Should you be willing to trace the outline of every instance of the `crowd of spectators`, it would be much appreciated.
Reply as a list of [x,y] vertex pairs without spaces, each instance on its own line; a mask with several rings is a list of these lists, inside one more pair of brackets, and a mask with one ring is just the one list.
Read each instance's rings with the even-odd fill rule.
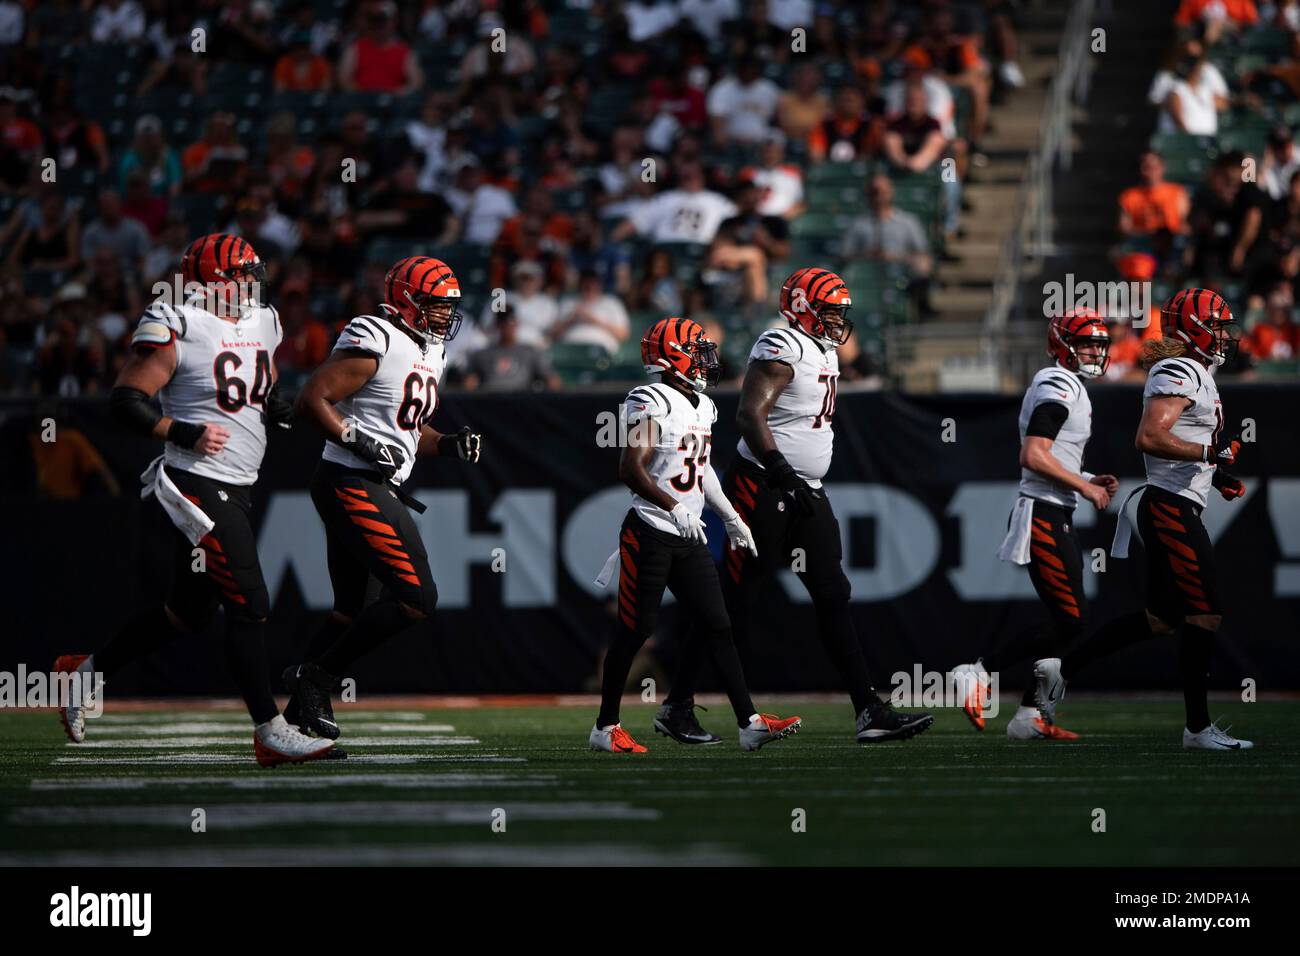
[[637,376],[639,333],[650,317],[686,312],[711,328],[734,375],[758,329],[774,320],[779,279],[798,266],[818,263],[853,271],[860,340],[846,351],[846,379],[880,373],[872,329],[925,316],[932,265],[960,226],[961,184],[981,159],[979,141],[997,96],[1024,83],[1016,60],[1015,3],[1004,0],[626,0],[188,0],[0,0],[0,393],[72,396],[105,391],[123,361],[130,328],[193,235],[220,230],[248,237],[270,266],[270,298],[282,311],[286,335],[277,363],[290,382],[318,365],[349,316],[376,311],[387,265],[408,253],[438,254],[455,268],[466,291],[464,328],[450,347],[452,380],[467,388],[553,388],[595,369]]
[[[1300,271],[1300,152],[1295,145],[1300,113],[1300,4],[1294,0],[1258,3],[1254,0],[1182,0],[1175,15],[1176,41],[1149,89],[1149,100],[1158,117],[1149,149],[1140,156],[1135,184],[1119,195],[1117,267],[1123,279],[1151,282],[1154,310],[1173,289],[1190,285],[1214,288],[1224,295],[1244,329],[1238,358],[1223,371],[1249,377],[1267,373],[1293,376],[1300,371],[1300,312],[1295,307]],[[1155,311],[1143,322],[1140,316],[1112,316],[1112,360],[1109,376],[1120,381],[1142,377],[1135,363],[1142,339],[1160,333]]]

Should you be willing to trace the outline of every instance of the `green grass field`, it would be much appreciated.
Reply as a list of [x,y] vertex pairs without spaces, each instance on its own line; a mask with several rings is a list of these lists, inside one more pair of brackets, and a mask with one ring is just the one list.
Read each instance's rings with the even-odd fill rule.
[[[241,711],[192,708],[140,713],[112,709],[91,724],[87,745],[67,745],[53,712],[0,712],[0,864],[692,864],[1218,865],[1294,864],[1300,845],[1300,707],[1292,702],[1213,702],[1212,710],[1258,747],[1238,754],[1186,752],[1180,748],[1181,702],[1097,698],[1066,701],[1059,722],[1086,735],[1076,743],[1012,743],[1003,735],[1007,711],[980,736],[954,711],[942,711],[930,732],[911,742],[863,747],[854,743],[846,704],[784,699],[772,709],[805,717],[804,731],[752,755],[738,750],[724,703],[701,716],[727,743],[709,748],[684,748],[649,732],[652,707],[627,706],[623,724],[652,749],[642,756],[597,755],[584,747],[595,705],[381,710],[355,706],[338,710],[351,759],[264,771],[253,764],[248,723]],[[195,809],[204,811],[207,832],[192,832]],[[1092,831],[1096,808],[1106,811],[1104,834]],[[797,809],[806,813],[806,832],[791,830]]]

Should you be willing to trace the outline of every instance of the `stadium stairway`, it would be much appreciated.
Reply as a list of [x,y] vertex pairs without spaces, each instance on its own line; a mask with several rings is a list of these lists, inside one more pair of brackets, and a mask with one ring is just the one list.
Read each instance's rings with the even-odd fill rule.
[[[961,216],[962,236],[948,246],[957,259],[936,263],[937,286],[932,295],[932,304],[938,313],[934,319],[893,331],[890,344],[891,363],[898,371],[898,384],[907,390],[932,391],[940,387],[961,387],[962,382],[941,381],[941,369],[950,372],[954,361],[977,358],[980,351],[978,329],[990,306],[1003,242],[1013,226],[1016,201],[1031,153],[1038,147],[1040,122],[1049,85],[1056,68],[1061,31],[1067,11],[1063,3],[1036,5],[1025,11],[1018,28],[1021,45],[1020,65],[1027,81],[1024,88],[1010,93],[992,109],[990,128],[980,146],[988,164],[972,168],[963,192],[968,207]],[[982,387],[981,381],[971,381],[969,387]]]

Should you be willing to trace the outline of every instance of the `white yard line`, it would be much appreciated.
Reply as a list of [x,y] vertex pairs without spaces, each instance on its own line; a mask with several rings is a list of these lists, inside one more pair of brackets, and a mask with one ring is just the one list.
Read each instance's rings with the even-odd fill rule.
[[[256,766],[251,751],[245,755],[196,752],[149,755],[109,754],[55,757],[51,766],[93,766],[101,769],[135,766],[174,766],[185,765]],[[510,764],[527,764],[527,758],[516,756],[505,756],[493,753],[468,755],[450,754],[399,754],[381,753],[351,754],[347,761],[350,767],[354,761],[367,765],[404,765],[439,762]],[[294,773],[298,768],[290,767],[280,771],[284,773]],[[311,772],[303,769],[304,776]]]
[[[87,740],[80,744],[67,743],[66,748],[71,750],[94,749],[181,749],[239,745],[252,746],[252,729],[245,735],[205,736],[183,736],[151,738],[102,740]],[[455,736],[437,737],[346,737],[338,742],[346,748],[357,747],[405,747],[474,746],[482,742],[472,737]]]
[[[92,739],[104,735],[115,737],[132,735],[145,736],[178,736],[228,733],[246,729],[251,731],[252,725],[246,720],[241,723],[205,721],[170,723],[122,723],[103,726],[89,725],[88,737]],[[348,732],[367,733],[423,733],[438,734],[455,732],[455,727],[451,724],[356,722],[345,719],[343,725]]]
[[[653,821],[662,817],[658,809],[634,807],[623,802],[533,802],[508,800],[499,802],[419,801],[356,801],[239,803],[206,806],[208,832],[300,825],[318,827],[339,826],[343,827],[400,825],[491,826],[496,809],[505,809],[507,826],[510,821]],[[21,807],[9,814],[10,824],[29,826],[88,826],[190,828],[194,807],[189,804],[117,805]]]
[[[200,719],[205,721],[224,722],[242,725],[251,723],[247,713],[238,710],[226,711],[186,710],[182,708],[161,712],[142,712],[112,713],[112,699],[104,701],[105,714],[97,718],[90,718],[92,725],[96,723],[162,723]],[[415,711],[352,710],[347,705],[338,705],[336,711],[338,716],[351,720],[359,719],[398,722],[421,722],[427,719],[425,714]]]
[[454,771],[443,773],[369,773],[311,774],[269,774],[225,776],[173,776],[144,774],[131,776],[47,778],[32,780],[31,790],[40,792],[149,790],[173,787],[205,787],[240,790],[308,789],[330,789],[339,787],[362,786],[392,789],[449,789],[479,787],[553,787],[557,777],[547,774],[530,774],[516,775],[499,772],[476,772]]

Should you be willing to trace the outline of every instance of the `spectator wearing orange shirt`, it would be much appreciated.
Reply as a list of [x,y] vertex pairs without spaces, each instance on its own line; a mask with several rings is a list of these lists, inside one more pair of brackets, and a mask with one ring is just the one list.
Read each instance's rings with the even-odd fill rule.
[[1244,346],[1257,361],[1288,361],[1296,358],[1300,351],[1300,329],[1292,319],[1294,298],[1290,283],[1285,280],[1278,280],[1269,289],[1265,302],[1264,317],[1251,328]]
[[182,156],[185,186],[192,191],[209,193],[235,191],[240,188],[247,167],[248,151],[237,139],[235,117],[227,112],[216,112],[209,117],[203,138],[187,147]]
[[928,60],[928,66],[939,71],[948,84],[969,90],[971,97],[971,115],[969,121],[969,136],[974,144],[981,140],[987,124],[992,88],[991,71],[972,40],[955,32],[952,10],[942,7],[931,9],[927,16],[925,30],[914,46],[905,51],[904,57],[915,58],[922,53]]
[[19,113],[20,93],[11,87],[1,87],[0,92],[0,191],[22,188],[28,177],[28,169],[42,148],[44,141],[37,125]]
[[1149,150],[1140,155],[1139,166],[1141,184],[1124,190],[1119,197],[1118,231],[1138,250],[1154,256],[1160,270],[1166,271],[1175,267],[1184,247],[1183,237],[1188,233],[1190,199],[1183,185],[1164,181],[1165,164],[1157,152]]
[[332,87],[333,69],[328,60],[314,52],[311,45],[311,32],[299,31],[293,35],[288,49],[277,61],[273,74],[275,92],[308,92],[327,91]]
[[52,405],[43,402],[37,409],[29,428],[28,441],[35,467],[37,491],[42,498],[65,500],[80,499],[97,482],[112,496],[120,495],[120,485],[96,449],[80,430],[70,425],[60,423],[63,418]]
[[1254,0],[1182,0],[1175,16],[1175,24],[1185,29],[1199,23],[1203,23],[1206,43],[1212,45],[1220,39],[1225,31],[1238,32],[1243,28],[1255,25],[1260,20]]
[[1149,150],[1140,155],[1139,167],[1142,184],[1125,190],[1120,196],[1119,232],[1125,236],[1151,236],[1161,232],[1180,234],[1186,232],[1190,201],[1184,186],[1164,181],[1165,164],[1157,152]]

